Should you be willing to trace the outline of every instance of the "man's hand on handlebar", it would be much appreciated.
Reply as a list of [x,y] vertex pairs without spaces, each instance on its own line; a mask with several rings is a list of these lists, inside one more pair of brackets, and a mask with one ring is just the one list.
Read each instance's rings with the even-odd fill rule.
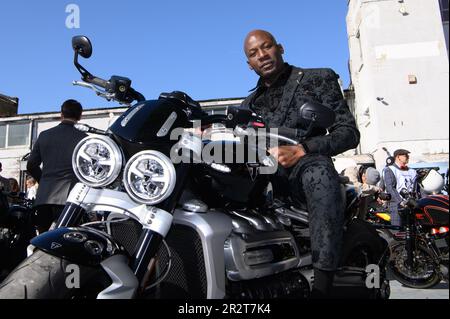
[[295,165],[302,157],[306,155],[306,151],[304,150],[303,146],[299,144],[299,145],[280,146],[269,149],[269,153],[275,158],[276,158],[281,165],[286,168],[289,168]]

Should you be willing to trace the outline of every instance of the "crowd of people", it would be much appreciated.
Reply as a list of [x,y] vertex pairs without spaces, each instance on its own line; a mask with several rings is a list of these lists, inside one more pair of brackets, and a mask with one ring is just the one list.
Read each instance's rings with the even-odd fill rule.
[[[0,190],[7,193],[11,193],[19,195],[21,192],[20,186],[18,181],[16,178],[10,177],[8,178],[1,175],[3,165],[0,161]],[[25,190],[25,198],[31,200],[35,200],[37,191],[38,187],[38,184],[34,178],[28,175],[26,179]]]
[[409,192],[414,191],[424,196],[432,194],[437,194],[442,191],[444,184],[444,179],[439,173],[434,170],[426,171],[424,176],[421,176],[420,183],[414,186],[417,175],[417,171],[408,166],[410,151],[403,149],[398,149],[394,151],[393,157],[388,159],[384,168],[380,171],[371,166],[359,165],[348,167],[341,172],[341,175],[348,177],[351,184],[355,187],[357,191],[367,195],[376,195],[383,191],[392,197],[389,201],[380,200],[374,197],[375,205],[378,209],[383,209],[390,213],[391,220],[391,224],[395,226],[402,226],[403,222],[399,211],[401,204],[405,199],[401,194],[405,189]]

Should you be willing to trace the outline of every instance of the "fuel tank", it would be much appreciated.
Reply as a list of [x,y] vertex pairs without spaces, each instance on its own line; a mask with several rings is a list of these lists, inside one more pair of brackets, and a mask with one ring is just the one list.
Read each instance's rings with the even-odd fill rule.
[[193,127],[189,121],[193,119],[200,119],[205,114],[201,111],[200,104],[193,102],[189,103],[185,100],[178,98],[178,95],[169,94],[156,100],[151,100],[136,104],[120,116],[109,129],[113,133],[116,140],[122,146],[126,159],[143,150],[150,149],[157,150],[168,155],[172,146],[177,142],[179,136],[171,137],[171,132],[176,128],[182,128]]
[[416,211],[416,217],[419,222],[424,225],[428,225],[441,226],[449,225],[449,197],[446,195],[432,195],[421,198],[418,202],[418,208]]

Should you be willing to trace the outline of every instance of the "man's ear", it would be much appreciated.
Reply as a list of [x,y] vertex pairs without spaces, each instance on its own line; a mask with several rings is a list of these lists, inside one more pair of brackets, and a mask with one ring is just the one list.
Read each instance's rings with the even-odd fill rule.
[[280,44],[278,44],[278,48],[279,48],[281,54],[284,54],[284,49],[282,45]]
[[247,63],[248,65],[250,70],[254,70],[252,66],[250,64],[248,60]]

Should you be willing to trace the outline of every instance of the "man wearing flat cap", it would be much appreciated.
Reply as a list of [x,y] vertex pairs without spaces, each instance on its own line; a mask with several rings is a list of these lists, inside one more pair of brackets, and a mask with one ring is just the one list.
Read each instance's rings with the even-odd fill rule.
[[399,191],[403,189],[411,190],[417,172],[413,169],[410,169],[407,165],[409,161],[409,156],[410,152],[404,149],[397,149],[394,153],[394,164],[386,167],[383,172],[384,177],[385,189],[387,193],[391,194],[391,200],[389,203],[389,209],[391,216],[391,225],[400,226],[402,225],[401,218],[398,212],[398,205],[404,200]]

